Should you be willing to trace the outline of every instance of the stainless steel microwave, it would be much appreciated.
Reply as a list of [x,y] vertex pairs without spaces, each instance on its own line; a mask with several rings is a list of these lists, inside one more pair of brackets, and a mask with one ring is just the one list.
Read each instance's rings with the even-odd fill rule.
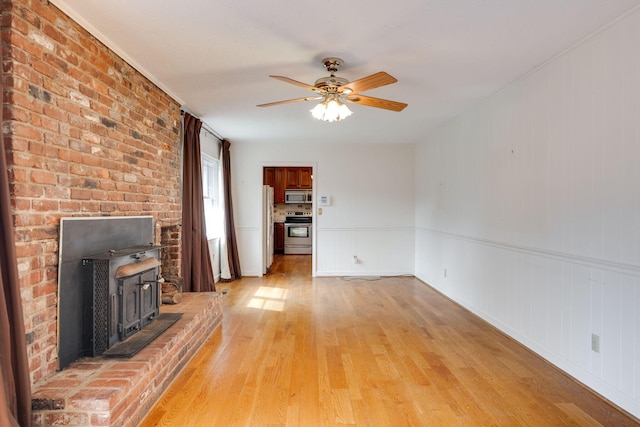
[[312,191],[308,190],[285,190],[285,203],[293,203],[291,204],[299,203],[297,204],[304,203],[312,203]]

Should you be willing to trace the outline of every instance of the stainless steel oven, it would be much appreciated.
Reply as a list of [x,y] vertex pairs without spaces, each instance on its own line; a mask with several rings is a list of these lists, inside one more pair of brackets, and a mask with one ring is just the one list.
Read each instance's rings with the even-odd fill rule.
[[298,213],[301,215],[287,216],[285,222],[284,251],[285,254],[312,254],[312,220],[310,213],[306,214]]

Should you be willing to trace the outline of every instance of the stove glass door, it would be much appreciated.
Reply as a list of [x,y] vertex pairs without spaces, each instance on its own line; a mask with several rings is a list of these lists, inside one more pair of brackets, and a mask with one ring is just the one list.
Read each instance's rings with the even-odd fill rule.
[[288,230],[288,234],[286,235],[290,238],[301,238],[305,239],[309,238],[309,232],[310,228],[309,225],[289,225]]
[[311,223],[285,223],[285,229],[284,254],[312,254],[312,248]]

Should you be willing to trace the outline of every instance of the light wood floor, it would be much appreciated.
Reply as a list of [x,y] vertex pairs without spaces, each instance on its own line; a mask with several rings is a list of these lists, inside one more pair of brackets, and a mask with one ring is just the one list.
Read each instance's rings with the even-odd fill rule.
[[637,426],[637,421],[617,410],[518,344],[414,278],[383,278],[377,281],[334,278],[311,278],[310,256],[287,255],[278,257],[269,275],[218,285],[219,290],[230,289],[224,298],[222,323],[145,419],[141,426],[323,426],[346,425],[369,426],[593,426]]

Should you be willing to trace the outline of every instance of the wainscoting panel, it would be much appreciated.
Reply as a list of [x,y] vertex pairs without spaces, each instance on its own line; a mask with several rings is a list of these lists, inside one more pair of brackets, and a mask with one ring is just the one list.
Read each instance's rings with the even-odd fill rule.
[[[608,261],[560,254],[419,228],[416,231],[416,276],[500,329],[579,380],[636,415],[640,413],[640,269],[633,265],[619,264]],[[596,336],[598,349],[592,349],[592,335]]]

